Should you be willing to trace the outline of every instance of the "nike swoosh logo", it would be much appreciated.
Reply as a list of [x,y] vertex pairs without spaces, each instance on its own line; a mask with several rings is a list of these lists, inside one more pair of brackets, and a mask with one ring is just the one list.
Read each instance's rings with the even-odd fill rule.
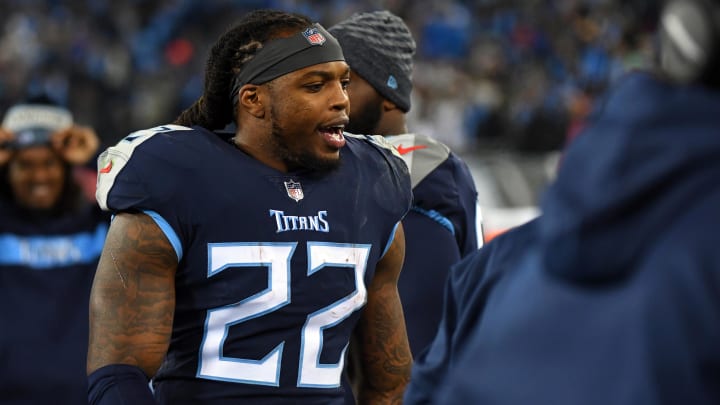
[[113,165],[113,161],[111,159],[106,166],[99,170],[99,173],[104,173],[102,174],[109,173],[111,170]]
[[417,145],[409,147],[403,147],[400,143],[396,148],[399,154],[404,155],[413,151],[427,148],[427,145]]

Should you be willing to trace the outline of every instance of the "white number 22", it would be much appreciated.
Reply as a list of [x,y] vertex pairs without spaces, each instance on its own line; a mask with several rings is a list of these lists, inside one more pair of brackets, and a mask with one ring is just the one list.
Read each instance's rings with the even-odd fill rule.
[[[261,385],[278,386],[284,341],[280,343],[260,360],[225,357],[222,351],[229,327],[265,315],[290,303],[290,262],[297,244],[292,243],[224,243],[208,244],[209,264],[207,277],[211,277],[229,268],[255,267],[263,266],[268,268],[268,288],[237,303],[208,310],[206,318],[204,335],[200,350],[199,368],[197,374],[199,378]],[[345,346],[337,364],[321,364],[319,360],[323,347],[323,330],[338,324],[364,305],[367,293],[364,280],[370,245],[307,242],[308,264],[307,277],[324,268],[350,267],[354,269],[355,289],[351,294],[309,315],[302,330],[300,360],[297,387],[339,387],[344,363]]]

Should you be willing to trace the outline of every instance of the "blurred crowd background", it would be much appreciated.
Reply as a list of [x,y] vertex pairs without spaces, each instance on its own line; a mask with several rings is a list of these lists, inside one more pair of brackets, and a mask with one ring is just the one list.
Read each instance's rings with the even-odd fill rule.
[[559,150],[579,131],[596,98],[624,71],[653,64],[655,21],[659,4],[652,0],[346,0],[322,1],[256,0],[3,0],[0,4],[0,111],[29,96],[46,93],[71,109],[77,122],[94,126],[105,144],[112,144],[132,131],[170,122],[201,93],[205,58],[212,43],[246,10],[265,7],[286,9],[310,15],[327,27],[357,11],[387,9],[406,19],[418,43],[414,77],[415,90],[409,124],[411,131],[432,135],[465,157],[473,169],[480,193],[481,205],[490,208],[532,208],[536,204],[544,184],[552,177]]

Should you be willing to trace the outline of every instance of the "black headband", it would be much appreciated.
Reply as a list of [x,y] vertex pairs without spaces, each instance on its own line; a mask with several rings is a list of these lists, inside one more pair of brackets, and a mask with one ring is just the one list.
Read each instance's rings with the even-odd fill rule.
[[234,77],[231,97],[234,106],[237,102],[239,89],[247,83],[259,85],[296,70],[317,64],[334,61],[345,61],[342,50],[336,39],[319,24],[315,24],[290,37],[272,40],[265,44],[251,60],[243,68],[241,72]]

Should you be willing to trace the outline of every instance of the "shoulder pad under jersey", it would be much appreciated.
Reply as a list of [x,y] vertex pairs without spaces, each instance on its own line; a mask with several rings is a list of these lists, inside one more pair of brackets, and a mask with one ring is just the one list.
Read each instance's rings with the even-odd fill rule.
[[[121,140],[115,145],[110,147],[100,154],[97,160],[98,175],[97,180],[96,199],[100,207],[104,210],[111,210],[108,206],[108,195],[126,166],[133,157],[135,150],[142,144],[156,135],[178,131],[190,131],[194,129],[177,125],[165,125],[147,129],[136,131],[130,134]],[[142,190],[140,184],[137,190]]]
[[386,142],[392,145],[396,150],[398,154],[405,162],[409,168],[413,188],[425,178],[430,173],[447,159],[450,153],[450,149],[445,145],[425,135],[411,134],[403,134],[384,137]]
[[366,140],[373,144],[382,148],[386,149],[396,156],[402,158],[393,144],[387,141],[385,137],[381,135],[359,135],[346,132],[344,135],[354,138]]

